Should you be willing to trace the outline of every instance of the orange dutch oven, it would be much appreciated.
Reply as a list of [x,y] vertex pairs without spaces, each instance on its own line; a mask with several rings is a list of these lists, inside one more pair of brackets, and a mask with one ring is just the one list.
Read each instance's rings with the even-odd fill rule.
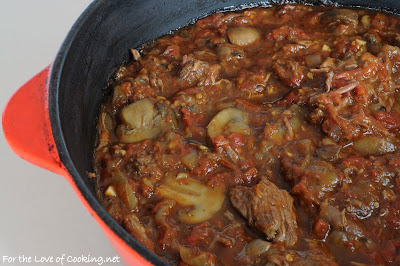
[[[84,12],[76,22],[65,39],[53,63],[38,74],[17,91],[9,101],[3,112],[2,120],[5,137],[14,152],[24,159],[38,166],[49,170],[65,177],[89,212],[94,217],[126,263],[130,265],[166,265],[164,261],[143,246],[118,224],[111,217],[98,202],[93,182],[86,174],[93,170],[92,162],[96,139],[96,124],[101,105],[110,93],[108,83],[121,64],[129,61],[129,49],[139,47],[143,44],[170,32],[212,12],[230,10],[261,5],[265,6],[277,2],[282,3],[286,1],[254,1],[232,0],[190,0],[186,1],[172,0],[168,1],[150,0],[127,1],[121,0],[99,0],[93,2]],[[353,0],[349,1],[343,0],[336,2],[343,5],[361,6],[390,11],[400,10],[400,2],[387,0]],[[319,5],[328,2],[323,0],[298,1],[298,2]]]

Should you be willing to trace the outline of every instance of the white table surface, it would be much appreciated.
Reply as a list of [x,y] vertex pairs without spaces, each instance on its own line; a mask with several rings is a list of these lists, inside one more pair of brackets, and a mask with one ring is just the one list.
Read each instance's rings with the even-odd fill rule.
[[[97,224],[81,203],[67,182],[62,177],[27,163],[12,152],[5,141],[3,132],[1,129],[0,145],[0,265],[62,265],[58,263],[34,263],[34,255],[38,258],[51,256],[55,259],[63,254],[74,257],[88,256],[95,257],[112,257],[118,255]],[[0,0],[0,107],[2,111],[7,101],[18,88],[53,61],[60,46],[72,25],[85,8],[90,4],[91,0]],[[17,258],[14,263],[6,263],[3,256],[15,257],[20,255],[31,256],[33,263],[19,263]],[[83,263],[75,264],[64,261],[64,265],[98,265],[98,263]],[[122,265],[121,262],[107,265]]]

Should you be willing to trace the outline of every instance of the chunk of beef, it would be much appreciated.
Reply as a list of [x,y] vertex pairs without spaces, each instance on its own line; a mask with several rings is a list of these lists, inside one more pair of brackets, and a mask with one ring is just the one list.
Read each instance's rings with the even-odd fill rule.
[[299,87],[301,84],[305,79],[305,67],[301,65],[296,61],[288,61],[283,64],[278,63],[274,65],[274,70],[277,75],[284,84],[290,87],[295,88]]
[[298,228],[295,211],[293,204],[293,199],[287,191],[280,189],[271,182],[265,177],[263,177],[258,184],[252,187],[238,186],[230,189],[229,192],[230,199],[234,207],[246,218],[249,225],[265,234],[267,239],[276,243],[280,243],[287,247],[291,247],[295,245],[298,240]]
[[294,183],[292,190],[293,194],[298,196],[303,201],[301,202],[310,208],[318,205],[327,196],[329,192],[333,191],[339,183],[340,179],[337,173],[332,165],[324,161],[307,157],[303,162],[307,165],[298,165],[290,162],[290,156],[286,157],[281,161],[287,180]]
[[335,9],[322,13],[321,18],[321,24],[326,25],[329,29],[333,31],[334,34],[338,36],[343,35],[348,35],[353,34],[356,30],[359,22],[358,19],[358,13],[352,10],[348,9]]
[[188,58],[184,64],[180,73],[180,81],[183,86],[193,86],[200,82],[199,86],[200,85],[211,85],[215,83],[219,75],[221,68],[221,66],[217,64],[211,65],[204,61]]
[[287,144],[281,158],[282,168],[286,180],[292,183],[293,187],[291,191],[292,194],[297,196],[305,206],[307,211],[312,212],[323,200],[329,196],[329,193],[334,191],[342,178],[341,174],[333,166],[333,165],[323,160],[321,160],[313,156],[315,149],[310,139],[304,139],[302,140],[294,141]]
[[236,82],[236,86],[243,94],[249,98],[251,98],[259,96],[263,96],[264,91],[266,87],[266,84],[271,75],[272,74],[267,74],[262,71],[258,71],[258,73],[254,73],[246,70],[242,70],[239,72],[239,76]]

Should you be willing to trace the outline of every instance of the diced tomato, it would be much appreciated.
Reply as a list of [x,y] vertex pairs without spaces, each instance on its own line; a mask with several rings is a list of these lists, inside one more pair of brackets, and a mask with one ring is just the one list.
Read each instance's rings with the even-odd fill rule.
[[281,49],[284,55],[288,56],[292,56],[297,54],[299,52],[303,50],[302,46],[297,44],[286,44],[288,45],[284,45]]
[[306,33],[302,30],[296,27],[282,26],[282,27],[275,29],[272,32],[272,37],[276,42],[281,41],[287,38],[292,41],[294,41],[291,39],[303,40],[307,40],[310,38],[307,33]]
[[175,45],[171,45],[167,47],[163,54],[165,56],[170,57],[174,57],[179,56],[179,50],[180,52],[179,46]]
[[293,91],[289,93],[285,98],[285,99],[280,102],[282,105],[286,106],[290,106],[294,103],[298,101],[299,97],[296,91]]
[[399,129],[400,127],[400,115],[399,113],[391,112],[378,112],[375,116],[376,119],[380,121],[384,124],[385,128],[390,129]]
[[247,100],[246,99],[238,98],[237,100],[236,98],[236,103],[242,108],[246,111],[251,113],[255,113],[260,112],[264,109],[264,106],[262,104],[258,104]]
[[346,168],[351,167],[353,167],[357,169],[366,169],[366,168],[371,166],[372,163],[368,160],[360,156],[351,156],[343,160],[343,164]]
[[393,166],[397,168],[400,167],[400,158],[394,158],[396,159],[392,159],[389,163],[389,165]]
[[200,224],[193,227],[189,235],[185,240],[191,243],[195,243],[206,240],[210,235],[212,233],[207,222],[204,222]]
[[390,240],[386,242],[382,251],[380,252],[387,262],[393,262],[396,256],[397,254],[398,256],[398,249],[400,245],[400,240],[398,239],[394,239],[396,240]]
[[330,225],[325,221],[322,219],[320,219],[314,223],[314,225],[312,233],[314,237],[321,240],[325,239],[326,236],[330,229]]
[[202,114],[197,114],[190,111],[185,107],[182,107],[181,110],[183,117],[182,115],[182,120],[186,126],[189,126],[203,123],[205,119],[204,115]]
[[400,226],[400,200],[398,197],[392,204],[390,208],[389,214],[387,218],[387,224],[392,227],[397,228],[399,228]]
[[151,87],[147,85],[137,85],[139,86],[135,86],[133,90],[134,91],[132,95],[131,93],[129,97],[130,98],[132,102],[133,102],[140,99],[150,97],[155,97],[157,94],[154,88]]
[[343,55],[347,52],[349,41],[347,37],[343,36],[339,36],[337,40],[335,45],[336,51],[332,53],[332,56],[337,57],[339,57]]
[[197,33],[197,37],[199,38],[203,38],[201,39],[214,36],[214,32],[210,30],[206,29],[202,30]]
[[360,97],[365,95],[367,94],[367,90],[366,88],[363,84],[359,84],[355,89],[356,96]]
[[289,61],[284,64],[275,64],[274,66],[274,70],[275,72],[283,83],[290,87],[295,88],[299,87],[304,81],[305,79],[305,67],[297,62],[298,61]]
[[264,90],[264,86],[263,86],[266,75],[263,73],[254,73],[247,71],[243,70],[239,72],[239,75],[236,84],[237,89],[241,91],[256,95],[261,94]]
[[180,43],[185,40],[184,39],[184,38],[178,35],[174,35],[172,39],[172,42],[176,44]]
[[204,28],[217,25],[220,23],[222,17],[220,13],[218,13],[209,16],[203,19],[197,21],[196,23],[196,27],[200,28]]
[[150,198],[153,194],[153,188],[149,187],[147,184],[143,183],[142,182],[141,187],[142,195],[147,198]]
[[240,133],[231,133],[233,134],[229,134],[226,138],[229,142],[230,146],[234,148],[240,147],[244,145],[244,135]]
[[207,182],[207,186],[211,187],[220,186],[224,184],[225,184],[225,180],[228,176],[229,174],[226,172],[221,172],[216,174],[212,176],[211,176]]
[[212,139],[214,146],[215,146],[218,153],[221,153],[222,151],[221,149],[227,145],[229,145],[229,141],[223,136],[221,135],[219,135],[217,136]]
[[132,83],[130,82],[125,82],[120,85],[120,86],[125,95],[128,97],[132,94]]
[[312,210],[315,206],[315,203],[317,203],[317,201],[312,193],[310,193],[308,184],[305,183],[303,178],[303,180],[298,183],[294,186],[293,187],[290,194],[297,195],[302,199],[301,203],[305,205],[303,206],[306,206],[308,210]]
[[310,13],[307,17],[307,24],[308,24],[310,28],[317,26],[320,22],[320,15],[316,12],[310,12]]
[[200,92],[201,91],[197,88],[187,88],[189,89],[185,89],[183,92],[188,95],[194,95]]
[[199,160],[198,166],[194,169],[193,170],[191,173],[198,176],[203,176],[211,172],[217,168],[216,163],[212,161],[205,157],[201,157]]
[[381,13],[377,13],[374,17],[371,22],[372,26],[379,30],[383,30],[387,28],[389,24],[389,21],[387,16]]
[[248,184],[249,184],[256,180],[258,176],[258,172],[257,168],[253,167],[254,168],[251,168],[245,172],[243,178],[244,176],[244,182]]
[[255,162],[251,159],[246,160],[242,161],[240,163],[240,169],[244,171],[245,171],[251,168],[256,166]]
[[370,254],[369,253],[369,257],[375,262],[375,265],[384,265],[385,263],[385,261],[382,256],[378,251],[375,251]]
[[265,40],[273,40],[274,38],[273,33],[272,32],[268,32],[265,36]]

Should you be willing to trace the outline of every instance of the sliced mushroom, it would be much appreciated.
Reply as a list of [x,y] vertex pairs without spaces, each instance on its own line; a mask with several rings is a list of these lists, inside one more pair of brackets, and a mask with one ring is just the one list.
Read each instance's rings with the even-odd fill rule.
[[[149,139],[155,139],[169,128],[175,128],[176,124],[172,110],[169,107],[162,103],[156,105],[149,99],[146,98],[135,102],[123,108],[121,112],[121,116],[124,123],[120,125],[117,130],[117,135],[119,136],[120,140],[126,143],[134,143]],[[172,123],[167,123],[165,118],[168,114],[172,120],[173,119]]]
[[151,124],[156,112],[154,105],[149,99],[145,98],[129,105],[122,109],[121,113],[123,121],[134,128],[148,127]]
[[225,134],[234,133],[250,134],[249,119],[247,113],[239,109],[235,108],[228,108],[221,111],[216,115],[214,117],[208,125],[207,130],[208,134],[211,139],[219,135]]
[[363,38],[366,42],[368,51],[369,51],[374,54],[378,54],[382,47],[381,43],[381,39],[378,34],[370,33],[366,33],[363,37]]
[[334,22],[337,22],[349,24],[358,24],[358,13],[352,10],[348,9],[332,9],[332,10],[325,12],[321,15],[321,23],[326,24]]
[[353,10],[347,9],[340,9],[336,8],[329,11],[325,12],[321,15],[321,19],[320,22],[325,25],[332,30],[334,34],[338,36],[341,35],[346,35],[354,33],[357,27],[359,22],[358,17],[358,13]]
[[161,196],[167,198],[172,199],[184,206],[193,207],[188,211],[183,211],[179,213],[179,220],[187,224],[193,224],[208,220],[221,208],[225,197],[223,186],[214,186],[213,188],[209,187],[198,181],[189,177],[185,177],[177,179],[172,177],[167,177],[165,183],[161,184],[157,189],[157,193]]
[[255,42],[261,38],[261,35],[258,29],[251,27],[233,27],[235,28],[230,28],[227,33],[228,35],[229,41],[233,44],[241,46],[246,46],[251,44]]

